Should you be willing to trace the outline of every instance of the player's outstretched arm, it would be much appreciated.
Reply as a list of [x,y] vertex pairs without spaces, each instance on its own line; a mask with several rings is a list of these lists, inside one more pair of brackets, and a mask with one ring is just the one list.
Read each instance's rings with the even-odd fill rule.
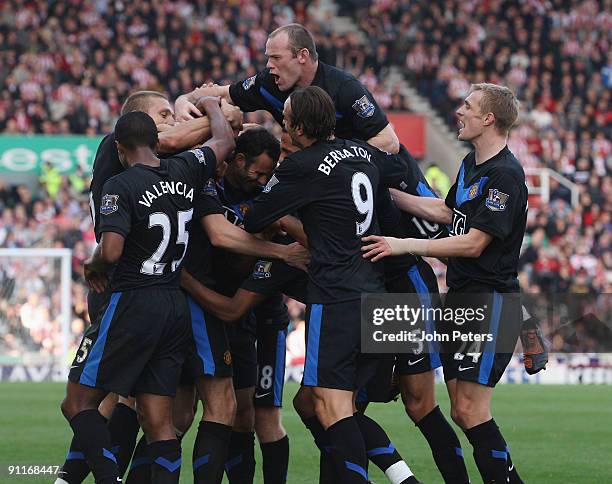
[[198,100],[197,104],[203,108],[210,121],[211,130],[212,134],[212,138],[207,141],[204,146],[208,146],[215,154],[217,162],[223,161],[235,148],[235,143],[232,128],[221,111],[219,98],[211,97],[205,97]]
[[[167,125],[158,126],[159,145],[158,154],[171,154],[187,150],[202,144],[211,137],[211,127],[209,118],[206,116],[191,119],[173,126]],[[233,130],[238,131],[243,130],[243,115],[239,108],[222,101],[221,110]]]
[[431,197],[420,197],[406,193],[396,189],[390,189],[391,195],[395,203],[400,210],[407,212],[432,222],[448,225],[452,223],[452,210],[445,204],[444,200]]
[[373,137],[372,137],[367,140],[367,143],[378,148],[379,149],[388,153],[394,154],[398,153],[400,149],[400,145],[399,140],[396,134],[391,125],[392,124],[387,124],[382,130]]
[[233,322],[239,319],[250,310],[262,302],[266,299],[265,295],[259,294],[240,288],[232,298],[226,297],[203,285],[188,272],[182,268],[180,281],[181,285],[201,307],[210,312],[222,320],[228,322]]
[[281,260],[294,267],[305,270],[309,260],[309,251],[298,243],[286,245],[271,242],[260,239],[227,221],[223,214],[211,214],[202,218],[202,226],[206,232],[213,246],[239,253],[245,255],[260,257],[267,257]]
[[478,258],[494,237],[489,234],[472,227],[467,234],[441,239],[417,239],[411,238],[401,239],[376,235],[367,236],[362,239],[365,244],[362,248],[364,258],[371,258],[375,262],[385,257],[407,254],[430,257],[455,257]]

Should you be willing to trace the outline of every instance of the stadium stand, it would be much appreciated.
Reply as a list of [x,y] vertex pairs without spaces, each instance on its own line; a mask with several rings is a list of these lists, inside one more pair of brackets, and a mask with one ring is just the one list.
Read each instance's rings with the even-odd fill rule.
[[[611,245],[612,163],[610,92],[612,85],[612,55],[609,48],[612,19],[607,1],[448,1],[412,2],[405,0],[340,0],[341,12],[352,15],[368,42],[363,46],[356,34],[336,34],[328,20],[317,15],[316,4],[301,1],[147,2],[8,0],[0,8],[0,133],[101,134],[111,131],[127,93],[137,89],[158,89],[175,97],[210,79],[222,84],[252,75],[266,62],[262,47],[271,29],[293,21],[304,23],[315,35],[321,59],[353,72],[374,94],[381,106],[388,110],[408,110],[409,103],[396,87],[386,92],[381,82],[389,65],[403,66],[407,77],[452,126],[455,122],[453,112],[472,82],[487,80],[506,84],[516,90],[522,102],[523,115],[520,125],[511,133],[510,148],[527,168],[551,168],[579,185],[579,203],[573,207],[568,189],[551,180],[550,204],[533,203],[521,263],[521,281],[524,291],[612,293],[612,249]],[[39,193],[30,193],[25,186],[0,186],[0,247],[73,247],[73,329],[76,341],[87,321],[81,263],[94,246],[86,194],[87,178],[83,173],[62,179],[48,166],[41,177]],[[23,346],[54,352],[56,333],[41,334],[31,322],[48,316],[30,314],[34,297],[41,308],[50,308],[57,297],[57,288],[49,284],[40,268],[32,275],[30,288],[17,287],[10,273],[27,269],[16,264],[0,273],[2,291],[23,292],[18,306],[1,306],[0,347],[4,353]],[[264,123],[267,118],[255,112],[247,121]],[[444,267],[435,265],[443,289]]]

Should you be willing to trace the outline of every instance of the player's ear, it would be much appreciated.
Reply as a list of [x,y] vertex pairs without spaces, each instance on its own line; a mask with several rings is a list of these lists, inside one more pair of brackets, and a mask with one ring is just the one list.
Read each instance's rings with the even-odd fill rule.
[[490,112],[486,114],[483,120],[485,126],[490,126],[494,124],[495,120],[495,115],[492,113]]
[[238,152],[234,154],[233,162],[231,163],[235,164],[240,167],[244,167],[246,158],[244,154],[240,152]]

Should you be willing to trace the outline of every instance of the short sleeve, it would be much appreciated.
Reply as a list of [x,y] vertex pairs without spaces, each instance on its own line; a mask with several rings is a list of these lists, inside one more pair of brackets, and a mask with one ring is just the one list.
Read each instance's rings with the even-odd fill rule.
[[274,172],[268,183],[259,196],[255,199],[252,207],[247,213],[244,220],[244,228],[249,232],[259,232],[268,225],[285,215],[293,212],[308,202],[307,194],[304,189],[305,185],[304,177],[296,161],[288,156]]
[[517,217],[526,209],[526,186],[518,181],[516,177],[504,171],[490,177],[485,186],[477,208],[470,220],[470,227],[478,229],[502,240],[509,236],[516,224]]
[[100,225],[99,229],[100,233],[109,232],[114,232],[127,237],[131,230],[131,206],[129,192],[119,181],[116,177],[106,182],[103,187],[99,210],[100,220]]
[[362,139],[366,141],[376,135],[389,124],[388,120],[384,112],[378,105],[371,93],[357,79],[352,79],[343,83],[339,90],[337,107],[342,117],[349,120],[356,138]]
[[457,182],[455,182],[447,194],[445,201],[446,206],[452,209],[456,206],[456,200]]
[[211,178],[215,175],[216,164],[217,160],[214,151],[209,147],[205,146],[200,148],[196,148],[182,153],[179,155],[186,159],[190,162],[196,178],[192,183],[196,186],[202,186]]
[[264,79],[267,74],[267,70],[264,70],[256,75],[240,81],[238,81],[230,85],[229,91],[233,104],[237,106],[244,112],[250,112],[262,109],[263,110],[267,110],[268,106],[264,97],[261,93],[259,89],[263,84]]
[[194,219],[200,219],[206,216],[216,214],[224,214],[224,210],[220,202],[216,197],[216,193],[211,193],[209,186],[211,181],[214,188],[214,181],[212,178],[205,186],[205,188],[196,195],[194,202]]

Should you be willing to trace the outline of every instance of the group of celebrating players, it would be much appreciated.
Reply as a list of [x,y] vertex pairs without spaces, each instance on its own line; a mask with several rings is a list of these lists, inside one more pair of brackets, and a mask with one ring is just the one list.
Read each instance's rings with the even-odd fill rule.
[[[288,483],[289,441],[281,421],[288,316],[283,294],[306,303],[306,357],[303,380],[293,404],[320,451],[319,483],[365,483],[369,459],[395,484],[419,483],[382,428],[364,413],[369,402],[389,402],[400,392],[407,414],[426,438],[444,483],[470,483],[459,438],[435,402],[434,370],[442,365],[451,403],[451,416],[467,436],[484,483],[521,483],[506,443],[489,410],[492,392],[509,362],[512,350],[500,352],[496,341],[517,341],[525,315],[510,295],[518,293],[517,262],[526,222],[527,192],[523,170],[506,145],[507,136],[518,115],[518,102],[509,88],[477,83],[457,112],[460,123],[459,139],[471,142],[476,149],[464,158],[455,184],[444,201],[437,198],[370,93],[356,78],[318,60],[313,36],[301,25],[291,24],[272,31],[266,44],[267,68],[255,76],[228,86],[206,85],[176,99],[175,111],[163,93],[141,90],[128,97],[114,131],[103,139],[96,155],[91,188],[91,207],[98,247],[83,269],[91,292],[88,299],[91,322],[70,369],[66,395],[61,408],[75,435],[57,483],[81,483],[91,470],[97,483],[136,483],[177,483],[181,467],[181,438],[192,425],[198,399],[204,410],[197,430],[192,461],[194,483],[220,483],[225,473],[231,483],[253,483],[255,433],[261,445],[265,484]],[[495,338],[481,346],[433,343],[393,356],[361,352],[361,296],[368,293],[416,293],[424,306],[439,305],[437,279],[423,256],[446,259],[449,291],[445,306],[487,303],[486,327]],[[242,125],[242,112],[267,110],[284,129],[281,141],[263,127]],[[546,361],[536,360],[530,363],[536,372]],[[140,427],[144,435],[136,444]]]

